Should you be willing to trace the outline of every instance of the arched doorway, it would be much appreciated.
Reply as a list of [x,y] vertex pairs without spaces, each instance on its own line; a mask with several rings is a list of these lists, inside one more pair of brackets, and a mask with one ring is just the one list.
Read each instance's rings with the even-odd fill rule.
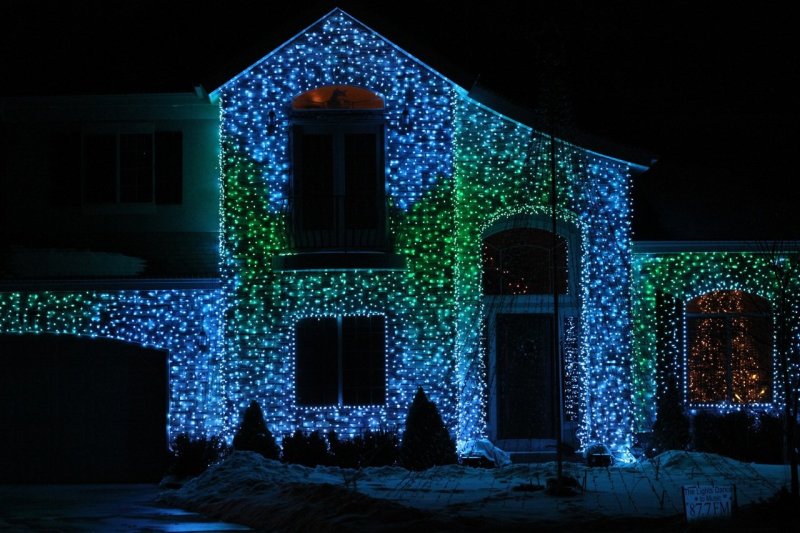
[[[561,355],[563,367],[565,350],[577,354],[577,293],[575,273],[579,270],[574,252],[576,239],[566,227],[560,227],[554,243],[553,233],[532,224],[530,220],[517,219],[493,226],[484,233],[482,252],[482,274],[489,398],[488,417],[490,437],[501,447],[509,451],[551,451],[555,449],[556,435],[556,416],[565,420],[563,404],[558,405],[556,393],[564,377],[555,375],[553,342],[557,342],[557,353]],[[554,278],[559,300],[559,317],[554,317],[553,294]],[[561,436],[570,443],[571,425]],[[553,337],[553,321],[557,319],[558,337]]]
[[0,335],[0,359],[3,369],[0,373],[0,422],[4,435],[0,442],[0,482],[26,483],[145,482],[157,481],[163,473],[167,454],[167,435],[166,431],[168,391],[167,352],[113,340],[59,335]]

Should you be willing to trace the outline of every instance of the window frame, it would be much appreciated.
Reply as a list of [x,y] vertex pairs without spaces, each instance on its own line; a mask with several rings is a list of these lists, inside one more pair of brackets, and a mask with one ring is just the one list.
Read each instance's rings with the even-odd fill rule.
[[[154,124],[148,123],[120,124],[113,123],[111,124],[92,124],[83,127],[80,133],[80,203],[86,210],[100,212],[115,211],[131,212],[150,211],[157,206],[182,205],[184,201],[183,189],[185,180],[184,133],[182,129],[157,129]],[[135,201],[122,199],[122,171],[123,167],[122,138],[128,135],[148,135],[150,150],[149,166],[150,182],[149,200]],[[114,136],[114,177],[113,182],[115,201],[95,201],[87,199],[88,183],[88,171],[87,138],[96,135]],[[165,201],[159,201],[159,180],[160,152],[158,136],[161,135],[178,134],[179,139],[177,148],[179,157],[179,188],[171,194],[175,198]]]
[[[290,125],[290,148],[292,167],[289,193],[291,230],[294,247],[297,251],[340,250],[359,249],[379,251],[388,248],[388,229],[386,207],[386,122],[384,109],[376,110],[292,110]],[[329,228],[304,228],[302,158],[298,153],[300,142],[298,136],[307,134],[331,135],[333,143],[332,150],[332,177],[333,225]],[[348,197],[347,184],[345,138],[349,134],[374,134],[376,145],[375,170],[375,202],[377,219],[374,227],[359,227],[350,225],[344,205]]]
[[[710,291],[687,299],[683,307],[683,324],[684,346],[683,352],[684,382],[684,402],[691,408],[751,408],[770,407],[774,404],[775,386],[774,371],[775,365],[774,326],[769,301],[757,295],[737,289],[731,290],[721,290]],[[733,321],[738,318],[750,318],[763,319],[767,329],[766,336],[769,340],[764,349],[767,353],[766,359],[768,366],[764,371],[767,376],[766,380],[769,386],[767,394],[769,401],[753,402],[733,402],[734,391],[733,374],[734,370],[733,329]],[[690,320],[717,319],[723,321],[724,337],[724,345],[723,362],[725,374],[725,399],[714,402],[693,401],[690,385],[692,358],[692,344],[694,340],[691,332],[695,329],[690,327]],[[763,304],[763,309],[743,312],[697,312],[688,310],[689,306],[699,298],[721,292],[741,292],[744,297],[754,298],[757,306]],[[748,331],[748,337],[753,338],[753,334]]]
[[[385,314],[345,314],[343,315],[324,315],[299,317],[294,323],[293,328],[294,400],[297,408],[311,410],[317,409],[350,407],[359,408],[382,406],[386,405],[387,397],[388,321]],[[337,399],[335,403],[314,403],[301,401],[301,381],[300,359],[304,356],[299,353],[299,345],[303,342],[299,338],[299,331],[302,322],[311,320],[332,320],[336,322],[335,346],[331,351],[335,353],[336,361],[336,373],[335,382]],[[376,331],[369,331],[370,335],[382,334],[381,353],[379,364],[381,377],[376,383],[369,382],[367,386],[371,389],[379,388],[382,399],[378,402],[357,403],[347,401],[347,388],[348,378],[345,374],[346,370],[347,355],[345,345],[346,329],[345,325],[349,319],[354,320],[371,320],[380,319],[380,328]],[[332,368],[331,362],[327,360],[328,366]]]

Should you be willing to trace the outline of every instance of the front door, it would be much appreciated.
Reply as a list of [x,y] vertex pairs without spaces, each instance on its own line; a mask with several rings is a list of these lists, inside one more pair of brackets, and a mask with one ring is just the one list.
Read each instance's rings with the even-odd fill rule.
[[496,420],[497,440],[546,439],[555,439],[555,428],[553,412],[553,386],[551,314],[510,313],[495,315]]

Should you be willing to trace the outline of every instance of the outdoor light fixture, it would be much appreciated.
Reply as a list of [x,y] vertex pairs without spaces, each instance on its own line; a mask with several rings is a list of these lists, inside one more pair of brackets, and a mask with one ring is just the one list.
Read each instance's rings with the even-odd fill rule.
[[406,130],[410,129],[411,120],[410,119],[410,114],[407,104],[403,110],[401,115],[400,124],[403,129]]

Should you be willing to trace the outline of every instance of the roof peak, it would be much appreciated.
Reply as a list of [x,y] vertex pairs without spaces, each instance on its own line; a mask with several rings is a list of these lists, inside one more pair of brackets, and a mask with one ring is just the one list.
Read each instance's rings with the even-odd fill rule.
[[244,69],[210,93],[209,96],[212,102],[216,101],[219,97],[222,90],[227,86],[231,84],[260,64],[278,53],[300,37],[316,26],[325,21],[334,18],[338,16],[342,16],[357,24],[376,38],[380,39],[421,66],[428,69],[455,87],[459,88],[466,94],[464,89],[437,70],[418,58],[408,52],[360,20],[339,7],[335,7],[324,15],[302,29],[291,37]]

